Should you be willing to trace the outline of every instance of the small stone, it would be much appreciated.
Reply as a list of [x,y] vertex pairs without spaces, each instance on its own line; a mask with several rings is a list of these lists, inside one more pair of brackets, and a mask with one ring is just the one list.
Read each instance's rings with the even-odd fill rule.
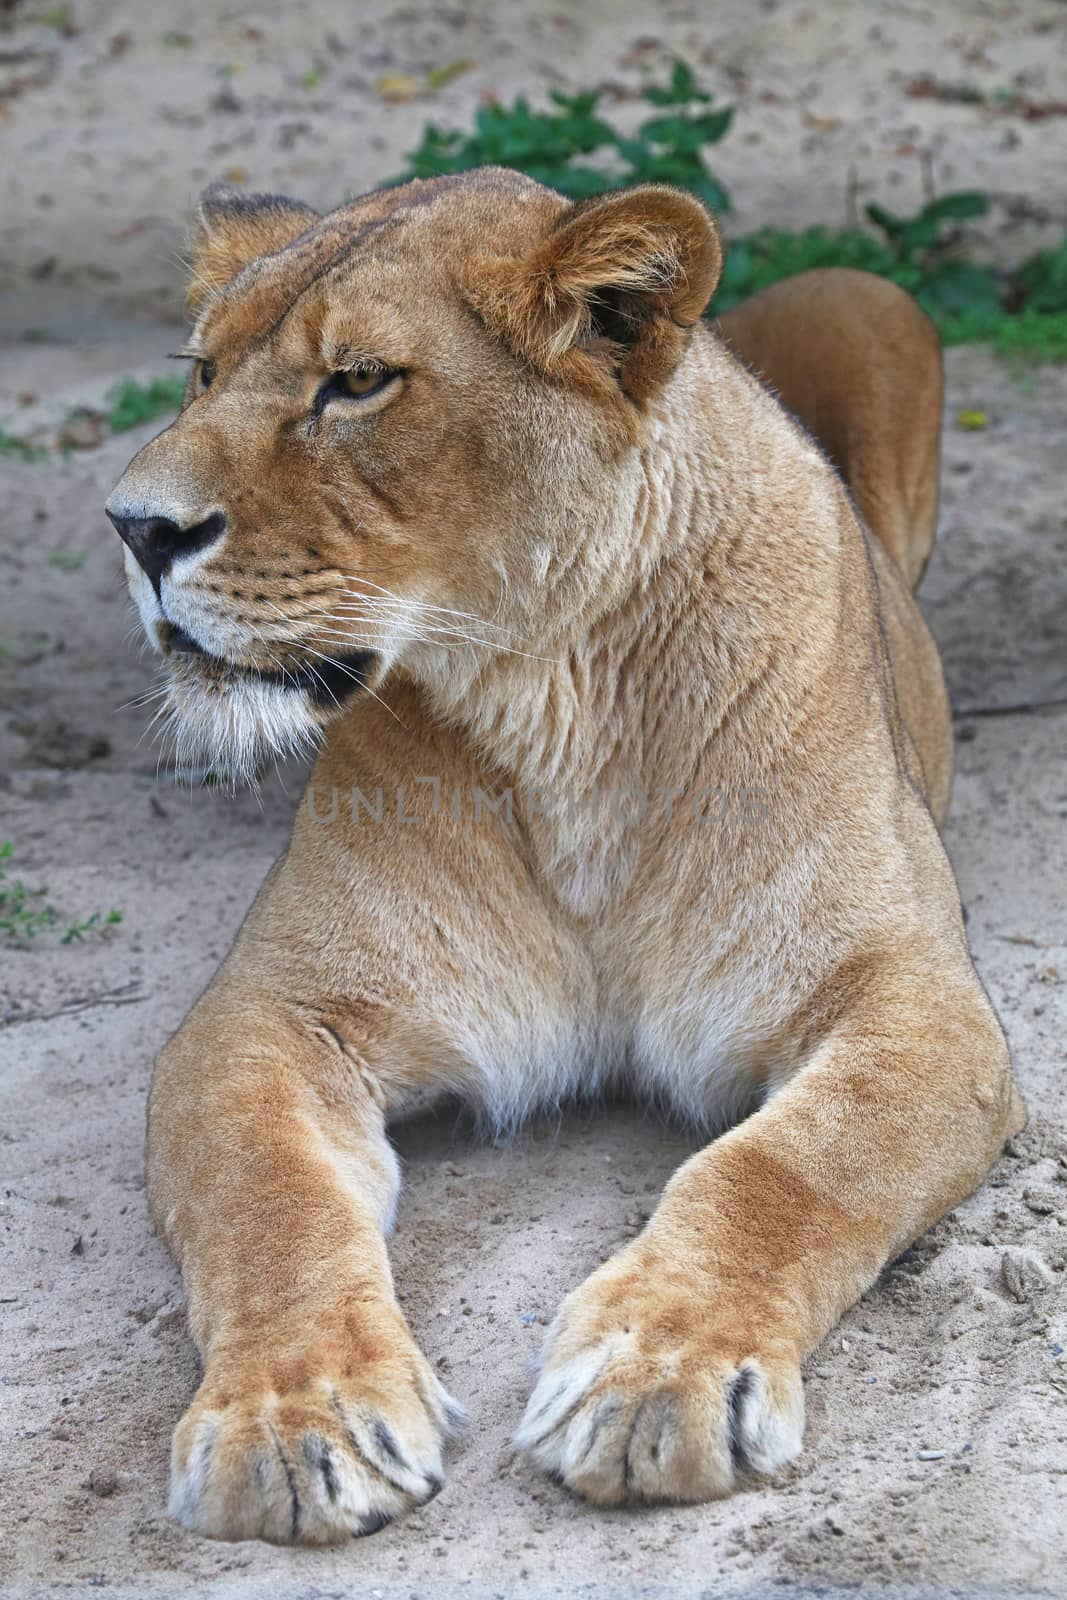
[[943,1459],[947,1452],[941,1449],[927,1449],[917,1451],[918,1460],[929,1461],[933,1461]]
[[83,409],[73,414],[58,432],[56,442],[59,449],[88,449],[100,445],[103,435],[103,417],[98,413]]
[[88,1481],[88,1487],[91,1492],[101,1498],[109,1497],[116,1492],[119,1487],[119,1481],[117,1475],[112,1471],[101,1469],[96,1469],[91,1474]]
[[241,113],[245,108],[244,103],[236,94],[230,85],[224,84],[210,102],[211,109],[218,112],[227,113]]
[[1051,1273],[1042,1258],[1033,1250],[1022,1248],[1013,1248],[1005,1251],[1001,1263],[1001,1281],[1007,1292],[1018,1302],[1025,1303],[1048,1288],[1051,1281]]

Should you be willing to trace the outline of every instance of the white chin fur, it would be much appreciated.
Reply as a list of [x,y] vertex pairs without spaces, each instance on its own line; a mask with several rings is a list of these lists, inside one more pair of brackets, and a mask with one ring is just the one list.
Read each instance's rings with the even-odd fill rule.
[[203,768],[213,777],[237,786],[254,783],[265,762],[313,752],[321,731],[308,698],[302,691],[285,689],[251,678],[235,678],[223,688],[205,685],[176,676],[171,677],[168,696],[178,770]]

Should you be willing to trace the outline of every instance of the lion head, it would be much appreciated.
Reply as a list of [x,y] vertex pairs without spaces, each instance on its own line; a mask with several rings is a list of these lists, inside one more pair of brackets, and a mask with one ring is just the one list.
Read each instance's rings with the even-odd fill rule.
[[164,655],[170,705],[185,752],[248,776],[266,756],[306,745],[355,694],[376,692],[390,672],[469,679],[501,652],[544,653],[576,619],[608,604],[620,565],[619,526],[633,527],[647,486],[632,466],[717,278],[721,254],[713,222],[697,200],[654,185],[574,204],[515,172],[487,169],[370,194],[322,217],[295,201],[213,187],[202,200],[188,298],[194,328],[183,352],[193,363],[180,416],[133,459],[106,505],[124,544],[129,583],[150,642]]

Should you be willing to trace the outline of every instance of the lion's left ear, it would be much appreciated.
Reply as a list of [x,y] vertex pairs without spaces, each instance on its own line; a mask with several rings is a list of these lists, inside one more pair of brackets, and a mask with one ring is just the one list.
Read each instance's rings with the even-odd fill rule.
[[198,209],[190,279],[186,293],[187,308],[194,317],[211,295],[227,285],[251,260],[279,249],[291,242],[315,222],[319,214],[303,203],[281,196],[240,191],[223,184],[214,184],[203,193]]
[[518,353],[548,373],[576,370],[575,361],[612,352],[623,387],[637,401],[647,398],[666,380],[682,355],[689,329],[698,321],[718,281],[723,256],[715,222],[692,195],[663,186],[649,185],[579,203],[563,212],[546,238],[524,257],[481,260],[467,278],[468,296],[483,320]]

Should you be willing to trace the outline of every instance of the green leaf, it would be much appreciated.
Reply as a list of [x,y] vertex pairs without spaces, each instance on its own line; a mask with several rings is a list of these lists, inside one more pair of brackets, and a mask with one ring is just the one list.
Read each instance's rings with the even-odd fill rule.
[[599,92],[595,91],[584,92],[569,96],[561,91],[554,89],[550,91],[550,97],[558,106],[580,115],[588,115],[593,111],[599,102],[600,96]]
[[680,59],[676,59],[672,68],[671,85],[672,92],[678,100],[686,100],[692,97],[695,91],[695,82],[693,72],[686,63]]
[[722,184],[709,173],[705,173],[690,185],[693,192],[710,208],[721,215],[732,211],[732,202],[728,192]]
[[957,191],[942,196],[932,201],[925,206],[921,215],[933,221],[948,220],[962,220],[987,215],[989,208],[988,196],[981,191]]
[[1016,272],[1013,285],[1015,297],[1020,306],[1044,313],[1067,312],[1067,235],[1056,249],[1041,252],[1027,259]]
[[700,129],[704,144],[716,143],[724,137],[732,124],[735,107],[729,106],[716,111],[710,112],[698,119],[696,124]]
[[996,274],[992,268],[969,262],[952,260],[943,262],[929,268],[924,272],[919,298],[925,309],[933,308],[952,314],[978,311],[993,314],[1001,310],[1000,284]]
[[865,214],[870,221],[880,228],[891,238],[896,238],[900,233],[905,225],[902,219],[875,202],[870,202],[865,207]]
[[690,67],[681,60],[676,60],[673,66],[668,87],[648,86],[644,92],[644,96],[650,103],[664,106],[706,102],[711,98],[709,94],[697,88],[695,77]]

